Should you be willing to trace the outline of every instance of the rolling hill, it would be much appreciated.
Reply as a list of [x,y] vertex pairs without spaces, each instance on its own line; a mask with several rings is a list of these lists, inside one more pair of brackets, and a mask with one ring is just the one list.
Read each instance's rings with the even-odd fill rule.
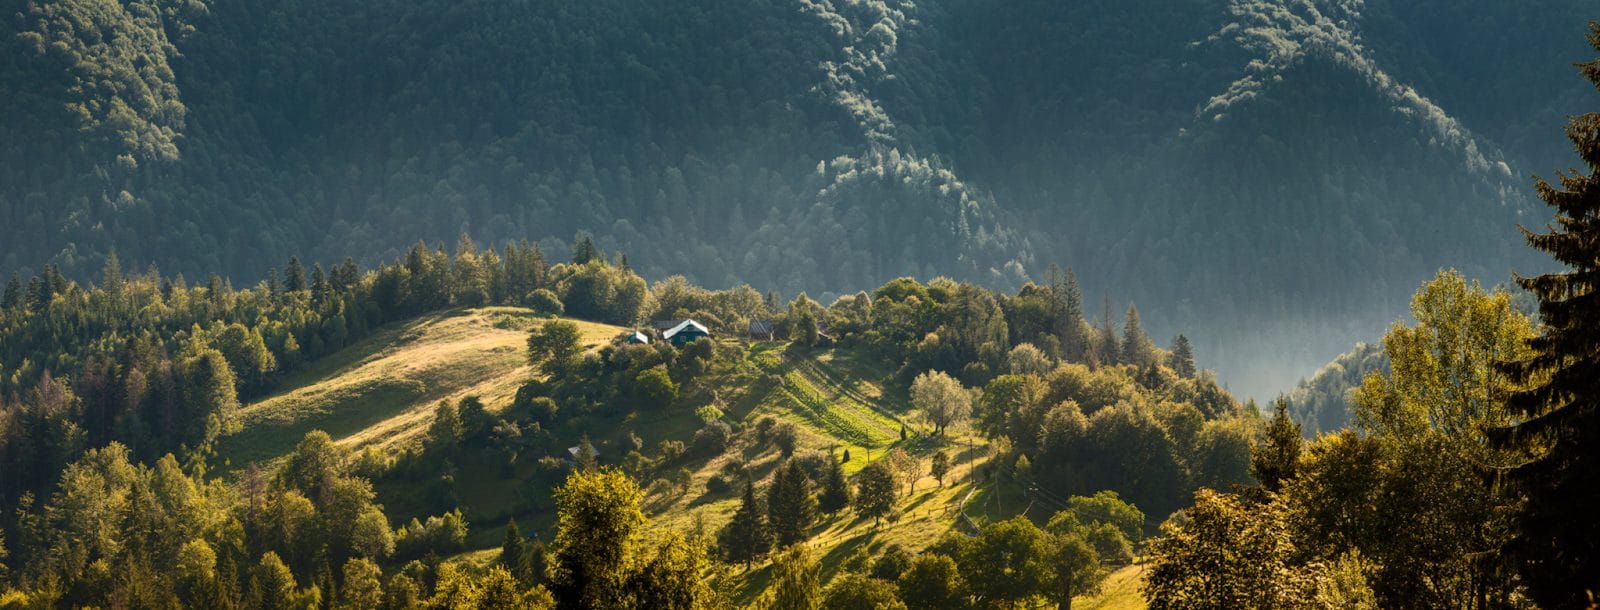
[[[335,440],[357,450],[371,446],[392,453],[416,444],[431,419],[433,406],[441,400],[455,401],[466,395],[478,395],[492,408],[503,408],[532,371],[525,359],[527,329],[539,323],[535,313],[521,308],[495,307],[440,313],[390,327],[313,364],[281,383],[286,390],[241,408],[238,432],[224,438],[218,452],[237,467],[252,461],[266,461],[290,452],[305,433],[316,428],[329,433]],[[585,345],[599,345],[624,332],[624,328],[581,321]]]
[[[859,350],[837,349],[803,352],[787,349],[785,343],[751,344],[736,369],[720,376],[718,393],[726,407],[722,420],[753,429],[764,419],[799,430],[793,455],[830,453],[851,458],[842,465],[849,475],[897,447],[923,459],[941,446],[951,451],[953,466],[943,485],[927,473],[905,489],[893,521],[878,526],[848,511],[822,519],[809,543],[821,558],[824,578],[829,578],[858,552],[877,554],[893,544],[915,552],[948,533],[1022,514],[1044,519],[1055,508],[1050,501],[1011,484],[996,484],[977,474],[994,454],[985,440],[964,428],[938,444],[923,434],[906,398],[884,384],[894,372]],[[521,307],[456,309],[392,325],[283,379],[280,391],[241,409],[238,430],[221,440],[215,457],[234,468],[287,455],[307,432],[319,428],[353,451],[373,447],[390,456],[420,449],[438,402],[478,396],[490,412],[505,412],[520,385],[537,375],[524,356],[527,333],[544,319]],[[532,458],[510,468],[490,456],[467,452],[451,470],[453,498],[471,526],[467,551],[453,560],[482,566],[497,557],[505,521],[514,518],[533,534],[552,527],[554,506],[548,494],[567,467],[552,472]],[[746,444],[713,459],[688,463],[688,484],[681,488],[650,486],[644,506],[657,531],[713,532],[727,522],[738,505],[738,493],[716,481],[735,464],[760,483],[789,456],[771,444]],[[618,465],[629,434],[637,434],[646,446],[673,439],[686,440],[700,420],[694,412],[585,414],[551,429],[554,438],[528,451],[561,454],[568,444],[591,439],[605,464]],[[426,499],[438,473],[417,478],[379,478],[378,500],[397,524],[437,509]],[[1114,573],[1101,595],[1079,600],[1091,608],[1143,608],[1137,589],[1138,565]],[[758,564],[754,570],[732,573],[729,592],[735,602],[749,605],[768,583],[770,566]],[[620,327],[577,320],[587,347],[604,345],[625,331]]]

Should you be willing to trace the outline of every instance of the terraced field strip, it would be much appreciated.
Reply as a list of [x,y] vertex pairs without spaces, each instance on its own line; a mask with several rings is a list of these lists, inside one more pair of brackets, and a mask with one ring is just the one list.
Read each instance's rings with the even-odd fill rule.
[[812,377],[807,376],[800,368],[793,368],[782,375],[783,383],[777,390],[780,396],[787,401],[793,412],[829,435],[844,441],[865,447],[883,447],[897,440],[899,432],[898,422],[885,418],[875,410],[861,403],[836,395],[830,395],[819,390]]
[[899,426],[903,426],[905,422],[896,414],[879,406],[879,401],[863,394],[853,386],[845,376],[833,367],[815,360],[807,360],[796,367],[810,378],[816,381],[819,387],[833,394],[837,399],[851,401],[863,407],[870,409]]

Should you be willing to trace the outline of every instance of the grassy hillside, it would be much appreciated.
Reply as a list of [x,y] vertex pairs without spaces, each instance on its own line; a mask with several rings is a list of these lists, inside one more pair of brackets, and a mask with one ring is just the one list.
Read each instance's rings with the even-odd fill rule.
[[[392,451],[415,441],[431,420],[432,408],[440,400],[477,394],[492,412],[508,405],[518,386],[533,374],[525,355],[527,331],[540,320],[531,310],[506,306],[452,311],[430,315],[385,329],[309,366],[280,384],[286,390],[242,408],[238,432],[221,440],[219,454],[235,467],[254,461],[268,461],[289,451],[307,432],[317,428],[328,432],[336,441],[354,447],[375,446]],[[624,331],[619,327],[579,321],[585,345],[597,345]]]
[[[720,349],[739,355],[734,362],[710,373],[700,391],[711,390],[725,408],[723,419],[741,429],[756,428],[763,419],[794,425],[798,432],[794,456],[823,453],[849,457],[843,469],[850,474],[898,448],[923,459],[942,448],[952,456],[953,467],[942,484],[927,474],[903,488],[897,517],[877,525],[848,511],[822,519],[810,543],[822,559],[825,578],[831,578],[852,555],[898,545],[915,552],[951,532],[1020,514],[1047,519],[1049,507],[1033,505],[1020,490],[983,483],[976,471],[992,454],[986,443],[968,430],[956,429],[936,441],[910,411],[909,398],[886,383],[894,371],[880,360],[849,349],[797,350],[781,343],[750,344],[720,338]],[[283,383],[284,391],[244,407],[240,431],[222,440],[218,455],[234,467],[283,456],[311,429],[324,429],[338,442],[353,448],[375,446],[391,456],[420,442],[438,402],[476,394],[492,413],[508,408],[519,386],[536,374],[523,355],[528,330],[541,321],[529,311],[515,307],[455,310],[387,328],[313,365]],[[568,416],[548,430],[549,437],[509,464],[496,453],[464,453],[448,472],[378,482],[377,491],[393,523],[437,513],[440,479],[447,479],[449,503],[460,507],[471,525],[467,552],[455,560],[483,564],[494,561],[507,519],[515,517],[530,534],[551,527],[555,508],[548,492],[565,474],[540,458],[561,455],[565,447],[588,437],[599,451],[601,464],[620,465],[633,435],[649,448],[664,440],[688,440],[701,422],[688,404],[661,411],[605,410]],[[764,485],[786,457],[771,443],[758,443],[745,434],[729,451],[712,459],[692,458],[654,467],[640,478],[649,490],[644,507],[658,529],[712,533],[724,525],[738,506],[737,490],[720,488],[712,481],[729,468],[741,467]],[[1102,594],[1083,601],[1088,608],[1142,608],[1137,589],[1139,571],[1130,567],[1113,575]],[[733,570],[730,593],[739,604],[751,604],[770,580],[770,565],[760,564],[748,571]],[[623,328],[580,321],[584,344],[594,347],[620,334]],[[688,485],[649,485],[687,470]],[[701,403],[702,395],[687,393],[682,403]]]
[[1139,590],[1144,574],[1144,566],[1132,565],[1121,569],[1111,574],[1103,584],[1100,594],[1075,599],[1073,606],[1074,610],[1143,610],[1147,606]]

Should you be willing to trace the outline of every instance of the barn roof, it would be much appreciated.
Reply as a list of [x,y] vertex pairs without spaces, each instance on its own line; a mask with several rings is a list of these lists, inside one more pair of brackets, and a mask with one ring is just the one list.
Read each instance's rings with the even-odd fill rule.
[[650,339],[648,335],[640,331],[636,330],[629,335],[628,340],[640,343],[646,344],[650,343]]
[[662,339],[670,339],[674,336],[682,332],[689,330],[694,330],[706,335],[710,334],[709,329],[694,320],[685,320],[676,326],[662,333]]

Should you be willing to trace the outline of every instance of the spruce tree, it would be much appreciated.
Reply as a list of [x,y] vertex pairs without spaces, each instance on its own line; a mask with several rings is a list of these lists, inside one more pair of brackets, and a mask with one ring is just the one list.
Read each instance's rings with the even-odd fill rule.
[[48,289],[51,296],[65,293],[68,286],[68,281],[61,272],[58,265],[53,263],[45,265],[43,276],[45,284]]
[[51,296],[48,292],[42,280],[37,276],[33,276],[28,282],[24,298],[25,304],[30,311],[40,312],[47,308],[50,302]]
[[1191,344],[1185,335],[1179,334],[1174,340],[1171,347],[1171,367],[1181,378],[1190,379],[1195,377],[1197,371]]
[[836,459],[830,459],[830,465],[825,474],[819,501],[819,508],[829,514],[834,514],[849,506],[852,498],[851,490],[843,472],[841,463]]
[[[1521,533],[1509,550],[1518,557],[1532,598],[1544,607],[1580,607],[1587,604],[1586,593],[1600,583],[1600,494],[1593,475],[1600,470],[1600,344],[1600,212],[1600,112],[1570,118],[1566,132],[1589,173],[1558,173],[1558,186],[1536,178],[1535,188],[1540,198],[1556,209],[1556,224],[1543,233],[1523,232],[1529,244],[1567,266],[1564,271],[1516,279],[1539,300],[1542,334],[1529,342],[1536,355],[1526,360],[1504,364],[1505,371],[1525,388],[1508,396],[1508,406],[1518,417],[1517,423],[1494,431],[1490,437],[1497,445],[1524,450],[1530,459],[1507,472],[1527,500],[1518,518]],[[1583,76],[1600,89],[1600,58],[1577,65]],[[1589,43],[1600,51],[1600,22],[1590,22]]]
[[119,294],[122,290],[124,283],[123,275],[117,255],[114,253],[109,254],[103,266],[102,273],[102,278],[103,288],[109,293],[113,295]]
[[500,555],[498,561],[504,568],[525,585],[529,583],[532,576],[530,555],[527,541],[522,535],[514,518],[511,518],[507,525]]
[[1108,366],[1117,364],[1121,360],[1122,351],[1111,312],[1111,304],[1109,296],[1104,299],[1100,324],[1097,330],[1096,355],[1099,364]]
[[1063,358],[1070,362],[1081,362],[1086,359],[1088,347],[1088,338],[1083,320],[1084,314],[1081,291],[1074,270],[1069,267],[1063,277],[1053,264],[1051,270],[1051,291],[1054,303],[1053,330],[1061,343]]
[[747,480],[740,506],[731,520],[718,534],[718,545],[727,561],[743,563],[748,568],[751,563],[765,555],[771,549],[772,539],[763,504],[755,495],[753,482]]
[[572,258],[573,264],[582,265],[601,257],[599,252],[592,239],[587,233],[579,233],[576,238]]
[[1155,349],[1153,343],[1143,329],[1136,306],[1131,303],[1126,315],[1124,329],[1124,338],[1122,344],[1122,362],[1140,367],[1147,367],[1155,361],[1154,353]]
[[805,541],[818,516],[818,504],[812,484],[803,467],[795,460],[789,460],[777,473],[768,494],[769,518],[777,546],[781,548]]
[[1265,489],[1275,492],[1281,490],[1284,483],[1294,477],[1303,442],[1300,426],[1288,416],[1289,400],[1281,395],[1273,402],[1274,414],[1267,427],[1265,440],[1251,448],[1250,463],[1251,473]]
[[315,305],[320,305],[325,302],[329,295],[330,287],[320,263],[315,263],[313,267],[313,271],[311,287],[312,303]]
[[21,304],[23,296],[19,273],[13,271],[6,285],[3,296],[0,300],[0,309],[11,309],[15,308]]
[[291,257],[284,271],[285,289],[290,292],[303,291],[308,290],[309,287],[307,283],[304,266],[297,257]]

